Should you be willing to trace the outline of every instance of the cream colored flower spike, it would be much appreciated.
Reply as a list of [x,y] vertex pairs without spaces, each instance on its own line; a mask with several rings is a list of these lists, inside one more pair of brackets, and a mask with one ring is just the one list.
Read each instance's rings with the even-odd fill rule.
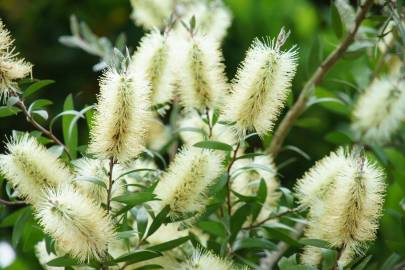
[[151,87],[150,98],[152,105],[162,104],[168,102],[172,99],[173,91],[173,71],[174,73],[173,61],[177,61],[172,58],[171,48],[167,38],[158,31],[155,30],[148,34],[141,40],[141,44],[135,53],[132,62],[128,69],[129,73],[141,71],[146,74],[149,83]]
[[98,102],[94,119],[94,126],[90,129],[91,139],[89,146],[89,151],[101,159],[106,159],[113,158],[119,162],[125,162],[139,155],[144,150],[146,135],[151,121],[150,103],[148,97],[150,89],[145,77],[145,74],[141,72],[120,74],[113,70],[107,70],[100,81],[100,93],[98,97]]
[[156,187],[154,192],[161,201],[159,201],[159,209],[169,205],[172,217],[181,216],[185,214],[195,212],[199,213],[204,210],[207,203],[206,191],[213,184],[215,179],[221,174],[223,168],[221,157],[212,151],[196,148],[184,148],[181,152],[177,154],[174,161],[169,167],[168,171],[161,179]]
[[395,78],[386,77],[375,81],[374,81],[366,91],[360,95],[353,112],[353,119],[352,128],[357,131],[365,142],[370,143],[384,144],[390,141],[395,132],[399,130],[405,118],[405,80],[399,80]]
[[[382,209],[385,186],[383,172],[365,157],[361,157],[355,150],[349,153],[344,153],[342,149],[322,161],[302,179],[307,179],[314,176],[312,180],[301,181],[298,185],[300,201],[305,205],[309,206],[309,223],[304,237],[324,240],[330,243],[332,247],[342,251],[338,265],[345,266],[357,255],[362,255],[368,243],[375,239],[378,222]],[[319,248],[306,247],[301,259],[303,263],[310,265],[318,265],[322,258]],[[328,168],[332,171],[332,164],[338,167],[329,176],[333,180],[326,180],[326,173]],[[303,188],[306,182],[308,186],[307,190]],[[324,171],[324,178],[319,174]],[[316,185],[316,180],[322,182]],[[308,196],[309,200],[302,198]],[[346,158],[346,163],[341,159]]]
[[2,21],[0,19],[0,102],[5,102],[11,92],[17,91],[17,84],[16,80],[24,78],[28,76],[32,71],[32,65],[21,58],[18,58],[18,53],[16,53],[12,38],[9,31],[5,27]]
[[46,195],[42,201],[35,206],[35,213],[39,221],[45,232],[49,234],[55,241],[57,248],[68,253],[82,262],[88,261],[91,259],[101,260],[104,256],[108,245],[114,238],[114,233],[113,226],[105,211],[91,200],[76,191],[70,186],[66,186],[55,189],[51,189],[47,190]]
[[133,10],[131,16],[134,21],[136,25],[141,26],[146,30],[151,30],[155,28],[159,28],[163,27],[173,10],[174,5],[174,1],[170,0],[130,0],[131,6],[132,4]]
[[192,37],[181,35],[172,37],[175,48],[177,63],[176,71],[177,75],[178,93],[180,97],[180,102],[189,110],[197,109],[203,111],[207,108],[213,109],[219,106],[228,90],[227,79],[225,75],[225,68],[223,62],[223,57],[219,47],[219,43],[214,40],[198,34]]
[[191,269],[196,270],[231,270],[235,269],[230,261],[221,258],[209,252],[195,251],[192,257],[187,261],[181,264],[174,269],[179,270],[187,270]]
[[24,136],[10,138],[12,139],[6,145],[9,154],[4,155],[0,155],[0,169],[7,179],[13,184],[20,196],[24,197],[29,203],[36,203],[43,195],[44,188],[50,188],[57,187],[62,184],[71,184],[73,177],[70,172],[61,161],[47,150],[43,145],[39,144],[35,138],[31,137],[27,134],[22,135]]
[[246,132],[255,130],[261,136],[272,130],[274,123],[283,107],[291,86],[291,82],[295,74],[297,66],[297,51],[294,47],[287,51],[281,51],[274,40],[268,40],[262,41],[256,39],[248,51],[245,59],[238,70],[237,74],[232,87],[232,92],[226,103],[224,111],[224,115],[225,120],[234,123],[234,131],[240,136],[244,136]]

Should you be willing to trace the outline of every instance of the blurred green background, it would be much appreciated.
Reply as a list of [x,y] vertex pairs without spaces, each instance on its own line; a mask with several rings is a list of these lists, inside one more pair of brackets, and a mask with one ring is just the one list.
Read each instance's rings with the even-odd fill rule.
[[[114,40],[122,31],[128,36],[128,46],[135,48],[145,31],[135,26],[130,18],[131,8],[128,0],[0,0],[0,16],[16,40],[16,46],[21,55],[34,64],[34,77],[40,79],[51,79],[57,82],[36,94],[55,101],[49,109],[50,116],[60,113],[65,96],[73,93],[75,103],[79,107],[96,102],[95,98],[98,91],[98,74],[92,71],[92,66],[99,60],[78,49],[64,47],[57,39],[62,35],[69,35],[69,16],[74,13],[80,21],[85,21],[96,34]],[[298,44],[300,58],[298,71],[293,86],[293,92],[295,97],[322,58],[328,54],[339,42],[330,25],[330,1],[290,0],[225,0],[234,15],[233,23],[223,46],[228,76],[232,78],[250,43],[256,37],[275,36],[283,25],[292,32],[286,47]],[[308,110],[293,129],[286,143],[295,145],[311,156],[311,161],[284,151],[277,160],[277,164],[294,161],[280,170],[282,184],[289,185],[317,160],[335,148],[337,144],[348,142],[344,134],[335,131],[346,129],[350,119],[349,106],[336,105],[314,106]],[[338,63],[317,91],[323,95],[341,95],[350,99],[357,93],[353,88],[334,79],[343,80],[362,89],[368,82],[371,71],[369,66],[375,59],[371,56],[364,54],[356,58],[344,59]],[[392,251],[387,241],[401,237],[400,223],[386,214],[383,221],[383,228],[378,234],[384,234],[384,241],[381,236],[371,249],[376,256],[374,265],[381,264]],[[394,208],[398,210],[398,203],[403,196],[405,188],[392,180],[391,174],[399,173],[396,177],[403,179],[404,174],[400,169],[392,168],[388,181],[393,182],[387,196],[387,208]],[[0,136],[2,140],[11,133],[11,129],[24,130],[32,130],[22,115],[0,119]],[[10,269],[37,269],[38,265],[30,250],[26,250],[20,245],[18,249],[18,260]],[[10,239],[11,229],[0,229],[0,241]],[[394,152],[396,163],[405,164],[405,158]],[[0,215],[6,215],[8,211],[0,211]],[[57,135],[61,136],[61,130],[56,130]],[[1,144],[0,149],[5,149]]]

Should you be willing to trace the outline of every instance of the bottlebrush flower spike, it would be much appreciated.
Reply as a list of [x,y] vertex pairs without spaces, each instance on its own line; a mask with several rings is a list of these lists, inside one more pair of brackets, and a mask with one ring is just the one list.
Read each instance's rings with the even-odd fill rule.
[[173,64],[173,60],[170,51],[170,45],[167,36],[163,35],[158,31],[154,30],[143,38],[142,37],[141,44],[133,56],[133,60],[129,68],[129,73],[141,71],[146,74],[149,83],[151,87],[150,98],[152,105],[160,104],[168,102],[171,100],[173,92],[173,79],[174,77],[172,73],[174,69]]
[[[100,205],[107,202],[107,193],[105,188],[90,181],[85,180],[91,179],[95,179],[103,182],[107,187],[109,183],[108,168],[109,170],[109,161],[105,160],[99,160],[87,158],[82,158],[74,161],[74,165],[76,174],[76,179],[74,183],[78,190],[94,201]],[[114,182],[112,189],[112,198],[124,194],[126,190],[125,186],[124,179],[119,179]],[[116,179],[125,172],[124,171],[120,164],[116,164],[113,169],[113,179]],[[114,202],[112,202],[112,208],[115,209],[119,206]]]
[[35,138],[31,137],[27,134],[18,137],[14,136],[6,145],[8,154],[0,156],[0,169],[5,176],[12,184],[16,188],[17,192],[29,202],[34,203],[38,201],[43,195],[44,188],[56,187],[62,184],[70,184],[73,178],[70,172],[61,161],[47,150],[43,145],[39,144]]
[[119,162],[125,162],[137,156],[143,151],[145,143],[145,139],[151,119],[150,104],[148,97],[150,89],[143,73],[129,73],[125,72],[121,74],[114,70],[110,69],[105,73],[100,82],[100,92],[94,120],[94,125],[90,130],[91,140],[89,147],[89,151],[101,159],[106,159],[113,158]]
[[[221,42],[225,38],[227,31],[231,24],[232,20],[232,14],[230,10],[224,5],[223,1],[218,0],[216,1],[195,1],[191,4],[188,4],[186,8],[186,14],[182,15],[183,21],[190,21],[193,16],[195,16],[197,23],[198,21],[197,31],[203,34],[208,37]],[[178,31],[185,33],[186,29],[180,24],[178,24]]]
[[156,187],[154,192],[161,201],[159,201],[159,209],[169,205],[172,217],[182,216],[189,213],[199,213],[204,209],[207,202],[206,192],[209,186],[211,186],[222,171],[222,161],[220,156],[209,150],[203,150],[196,148],[184,148],[181,152],[177,154],[167,173],[161,179]]
[[[321,239],[329,242],[331,246],[341,251],[341,255],[339,261],[339,265],[343,267],[350,263],[354,256],[363,254],[364,250],[368,243],[375,239],[376,233],[378,226],[378,220],[381,215],[383,200],[383,195],[385,190],[384,177],[383,172],[372,163],[365,157],[358,154],[356,150],[345,155],[350,165],[349,167],[342,168],[341,172],[337,175],[334,188],[328,191],[328,193],[320,203],[323,207],[315,206],[310,209],[310,220],[309,227],[305,234],[306,237],[311,238]],[[302,260],[305,264],[315,265],[319,264],[322,257],[319,248],[307,248],[303,255]]]
[[47,263],[52,260],[57,258],[58,256],[53,253],[48,253],[46,248],[46,244],[45,240],[42,240],[35,245],[35,254],[39,262],[43,268],[43,269],[48,270],[61,270],[64,268],[62,267],[56,267],[48,266]]
[[356,131],[360,133],[361,139],[368,143],[384,144],[390,141],[394,133],[399,130],[405,118],[405,80],[401,80],[391,77],[386,77],[374,81],[370,86],[359,98],[355,106],[353,113],[353,119],[352,128]]
[[198,34],[191,37],[182,35],[178,36],[174,35],[173,37],[176,48],[175,51],[179,54],[175,57],[178,59],[176,72],[178,76],[177,87],[179,93],[181,103],[189,110],[197,109],[202,111],[208,108],[216,108],[221,102],[228,89],[226,77],[224,71],[223,57],[220,51],[218,42],[207,37]]
[[244,136],[245,132],[255,130],[261,136],[272,129],[275,121],[283,107],[291,86],[291,82],[295,74],[297,66],[297,54],[296,47],[293,47],[287,51],[281,51],[280,47],[283,45],[288,35],[282,29],[277,40],[268,40],[262,41],[256,39],[248,51],[245,59],[238,71],[232,87],[232,91],[224,110],[225,120],[234,123],[234,130],[240,136]]
[[16,80],[24,78],[28,76],[32,71],[32,65],[21,58],[17,58],[18,54],[15,51],[14,42],[9,31],[5,27],[2,21],[0,19],[0,102],[5,101],[8,97],[11,92],[17,92],[17,84]]
[[112,224],[107,216],[105,211],[90,199],[74,190],[71,186],[62,186],[56,189],[48,189],[45,196],[39,203],[35,205],[35,214],[44,230],[47,233],[53,238],[58,249],[67,253],[82,262],[88,261],[91,259],[95,259],[99,261],[104,257],[108,244],[114,240],[114,232]]
[[190,259],[176,267],[175,269],[180,270],[187,270],[191,269],[200,270],[213,270],[211,269],[220,270],[230,270],[235,269],[230,261],[221,258],[209,252],[197,251],[195,251]]
[[131,16],[134,21],[136,25],[141,26],[146,30],[151,30],[155,28],[159,28],[163,27],[172,12],[174,8],[174,1],[170,1],[166,0],[165,1],[155,0],[130,0],[133,10]]
[[346,155],[343,148],[340,148],[336,151],[331,153],[326,157],[317,162],[303,177],[297,181],[295,188],[296,195],[301,205],[308,207],[316,207],[321,205],[321,203],[324,199],[335,187],[337,179],[342,172],[350,169],[351,164]]

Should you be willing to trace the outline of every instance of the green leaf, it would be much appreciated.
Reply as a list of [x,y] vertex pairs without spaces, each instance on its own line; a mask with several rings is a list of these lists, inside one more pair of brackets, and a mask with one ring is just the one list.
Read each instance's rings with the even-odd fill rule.
[[371,260],[372,256],[373,255],[370,255],[368,256],[361,261],[361,263],[360,263],[353,268],[353,270],[361,270],[365,269],[370,260]]
[[231,240],[233,241],[236,237],[237,234],[240,230],[245,222],[247,218],[251,213],[251,209],[250,205],[246,204],[236,210],[235,212],[231,217],[231,224],[230,228],[231,232]]
[[85,181],[90,182],[99,186],[107,190],[107,186],[106,186],[105,182],[96,177],[92,176],[79,176],[74,179],[77,181]]
[[113,262],[117,263],[121,262],[125,262],[129,264],[131,264],[147,260],[155,258],[161,256],[161,253],[155,251],[149,250],[136,250],[138,251],[131,252],[127,254],[121,256],[113,260]]
[[324,137],[326,141],[327,141],[334,144],[339,145],[351,144],[352,141],[349,136],[348,136],[344,133],[340,131],[333,131],[331,132],[330,132]]
[[48,147],[48,151],[52,154],[57,157],[59,157],[63,154],[64,150],[64,147],[61,145],[54,145],[49,148]]
[[159,244],[152,246],[148,247],[147,250],[153,250],[151,251],[162,252],[168,250],[170,250],[188,241],[189,240],[189,236],[184,236],[186,237],[182,237]]
[[265,239],[259,238],[243,238],[245,239],[240,239],[236,240],[233,246],[233,251],[235,251],[243,249],[260,249],[273,251],[271,250],[277,250],[277,245],[270,241]]
[[299,240],[299,243],[303,245],[307,245],[321,248],[328,249],[330,248],[330,244],[326,241],[319,239],[315,239],[303,238]]
[[124,231],[118,232],[116,233],[116,237],[119,239],[128,239],[135,236],[137,232],[134,230],[127,230],[129,231]]
[[47,111],[45,110],[36,110],[31,112],[33,113],[31,114],[35,114],[41,117],[42,119],[47,120],[49,116]]
[[159,265],[155,264],[149,264],[151,265],[147,265],[136,268],[133,270],[146,270],[159,269],[163,269],[163,267]]
[[138,205],[143,203],[149,201],[156,199],[156,196],[153,194],[149,192],[138,192],[134,193],[129,193],[112,198],[112,200],[132,206]]
[[329,249],[321,249],[322,255],[322,270],[332,270],[336,264],[337,256],[337,251]]
[[399,254],[395,253],[393,253],[386,259],[380,270],[388,270],[395,269],[395,265],[400,261],[401,257]]
[[27,87],[23,93],[23,98],[25,98],[42,89],[46,86],[47,86],[56,82],[52,80],[40,80],[42,81],[38,81],[32,84],[28,87]]
[[198,227],[204,231],[212,235],[217,236],[224,238],[227,237],[228,233],[223,223],[216,221],[209,220],[207,221],[202,221],[198,223]]
[[225,173],[219,177],[215,182],[215,184],[211,186],[208,194],[211,196],[212,196],[219,192],[227,183],[228,178],[228,174],[226,173]]
[[202,141],[197,143],[193,145],[195,147],[209,149],[225,151],[232,151],[233,149],[231,145],[224,143],[216,141],[212,141],[208,140],[206,141]]
[[343,34],[343,25],[341,20],[340,15],[337,8],[335,4],[332,4],[331,9],[331,19],[332,27],[335,33],[338,38],[341,38]]
[[153,234],[161,225],[165,220],[167,216],[170,211],[170,207],[168,206],[166,206],[160,211],[153,221],[148,231],[147,236],[149,236]]
[[273,239],[275,239],[283,241],[292,246],[296,246],[299,247],[300,243],[290,235],[287,232],[287,230],[291,230],[291,228],[283,224],[277,223],[279,224],[266,224],[262,226],[266,229],[272,240]]
[[28,109],[29,113],[30,112],[34,110],[42,108],[53,104],[53,102],[49,100],[45,99],[38,99],[31,103]]
[[67,256],[63,256],[61,257],[60,257],[53,259],[46,264],[49,266],[58,267],[69,266],[80,265],[80,263],[74,259]]
[[139,238],[140,239],[142,239],[144,235],[147,228],[148,220],[148,213],[145,207],[141,207],[137,210],[136,217],[137,227]]
[[11,116],[13,115],[17,115],[18,112],[20,112],[20,109],[14,107],[0,106],[0,118],[5,117]]
[[9,215],[7,217],[3,218],[0,224],[0,228],[10,227],[14,225],[20,216],[26,211],[27,211],[27,207],[16,210]]
[[17,219],[13,229],[12,238],[12,243],[13,247],[17,247],[18,244],[24,231],[25,226],[30,218],[31,216],[31,212],[30,208],[25,208],[25,209],[21,215]]
[[[74,116],[68,115],[63,115],[62,118],[63,135],[65,143],[65,144],[68,148],[73,159],[76,159],[77,155],[78,135],[78,130],[76,125],[69,135],[69,131],[70,125],[72,121],[74,118]],[[74,104],[72,94],[69,94],[65,100],[63,108],[64,111],[74,110]]]
[[280,270],[317,270],[317,268],[311,266],[299,265],[297,262],[296,253],[288,258],[282,257],[278,263],[278,266]]

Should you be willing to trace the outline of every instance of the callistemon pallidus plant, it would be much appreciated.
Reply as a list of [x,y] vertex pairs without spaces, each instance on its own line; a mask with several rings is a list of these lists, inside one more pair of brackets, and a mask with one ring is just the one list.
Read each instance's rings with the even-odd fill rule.
[[145,73],[151,88],[150,98],[152,105],[162,104],[168,102],[172,99],[174,82],[173,83],[174,74],[173,74],[175,65],[173,57],[172,47],[168,39],[168,35],[161,34],[158,30],[154,30],[143,38],[140,43],[140,46],[135,53],[128,72],[137,74],[139,72]]
[[[115,43],[93,33],[85,23],[71,17],[71,35],[60,38],[62,44],[82,49],[100,59],[94,67],[100,79],[96,105],[78,99],[85,95],[68,95],[63,110],[52,117],[45,107],[53,103],[40,97],[38,90],[52,82],[25,78],[31,73],[32,65],[16,55],[11,35],[0,22],[0,118],[20,114],[36,131],[29,132],[13,131],[13,136],[7,136],[4,153],[0,155],[0,197],[0,203],[11,208],[0,207],[0,228],[13,225],[11,240],[19,254],[35,253],[44,269],[95,269],[99,270],[164,269],[170,270],[303,269],[315,270],[362,269],[371,258],[374,269],[402,267],[400,255],[404,244],[378,237],[375,247],[369,249],[376,237],[382,210],[386,185],[383,171],[397,184],[388,187],[389,193],[397,196],[386,200],[390,209],[398,208],[402,182],[395,181],[402,176],[405,108],[405,85],[402,73],[404,36],[402,7],[391,1],[370,10],[374,0],[364,0],[355,10],[354,1],[336,0],[331,7],[331,21],[338,38],[332,39],[326,23],[319,24],[321,38],[329,54],[318,66],[323,50],[321,45],[310,49],[297,39],[307,31],[307,23],[297,30],[294,25],[300,22],[299,7],[291,10],[297,20],[290,21],[292,36],[286,45],[290,31],[273,31],[263,38],[255,38],[239,68],[225,65],[243,57],[243,52],[233,56],[240,45],[236,35],[227,40],[225,36],[232,20],[231,7],[257,5],[255,1],[229,1],[230,9],[220,0],[131,0],[133,21],[148,32],[136,43],[128,44],[121,34]],[[342,63],[342,68],[330,72],[349,50],[352,57],[363,52],[367,57]],[[389,249],[396,253],[379,261],[378,249]],[[242,33],[246,30],[238,24],[231,33]],[[375,255],[358,261],[367,252]],[[368,21],[366,30],[361,24],[366,17]],[[399,209],[393,216],[399,220]],[[353,89],[366,89],[359,94]],[[387,14],[387,22],[380,21]],[[284,1],[273,1],[275,6]],[[78,104],[89,104],[80,109]],[[304,175],[295,181],[294,176]]]
[[289,34],[282,30],[277,40],[272,40],[268,39],[263,41],[256,39],[251,46],[248,51],[245,59],[238,71],[232,86],[232,92],[225,105],[224,114],[227,121],[235,123],[234,128],[237,134],[243,136],[249,131],[256,131],[259,135],[263,135],[267,132],[271,131],[288,95],[292,80],[295,74],[297,65],[297,52],[295,47],[283,52],[281,48]]
[[91,131],[91,141],[89,145],[89,150],[99,158],[104,159],[112,158],[120,162],[125,162],[135,157],[141,153],[145,146],[145,139],[150,121],[150,108],[149,93],[150,89],[144,73],[138,72],[134,72],[130,73],[126,71],[120,72],[110,69],[105,72],[100,82],[100,94],[98,100],[94,122],[94,126]]
[[392,77],[385,77],[380,79],[376,79],[360,96],[355,106],[353,113],[353,122],[352,126],[354,130],[358,132],[361,140],[370,143],[384,144],[390,142],[394,133],[399,130],[404,122],[405,116],[405,80],[401,79],[397,76]]
[[177,61],[177,75],[178,93],[180,97],[180,101],[184,107],[190,110],[195,109],[202,111],[208,108],[215,109],[220,103],[227,92],[228,88],[224,71],[225,67],[223,63],[222,55],[219,47],[219,43],[215,40],[199,34],[191,33],[188,35],[182,35],[178,37],[173,37],[175,40],[175,50],[178,54]]
[[17,58],[18,54],[15,50],[12,37],[1,20],[0,21],[0,102],[6,101],[11,92],[12,93],[18,90],[17,84],[17,80],[27,77],[31,73],[32,69],[32,65],[21,58]]
[[43,196],[44,189],[57,187],[61,185],[70,184],[73,178],[69,170],[65,165],[34,138],[27,134],[12,137],[7,144],[8,154],[0,156],[0,170],[14,186],[19,194],[19,196],[24,198],[31,203],[37,203],[39,199]]
[[[378,219],[381,215],[383,200],[383,195],[385,188],[383,172],[364,156],[356,148],[351,152],[345,152],[341,149],[322,160],[298,183],[297,190],[300,195],[302,203],[310,208],[309,213],[309,225],[305,234],[308,238],[323,239],[339,250],[338,264],[343,267],[350,263],[354,256],[363,254],[369,242],[375,239],[378,226]],[[303,262],[310,265],[317,265],[321,262],[322,254],[320,248],[307,247],[302,257]]]
[[94,201],[79,193],[69,186],[64,186],[54,189],[46,189],[44,198],[35,205],[36,215],[45,231],[55,239],[57,247],[72,256],[83,262],[93,259],[101,260],[105,255],[108,245],[114,238],[114,230],[110,218],[106,216],[106,212]]
[[197,214],[201,213],[207,204],[207,196],[208,188],[214,184],[217,177],[219,177],[222,171],[221,156],[210,150],[206,150],[191,148],[184,148],[181,152],[177,154],[175,159],[169,168],[167,173],[161,179],[155,189],[155,193],[160,200],[158,204],[159,210],[169,205],[172,217],[180,216],[192,213]]

